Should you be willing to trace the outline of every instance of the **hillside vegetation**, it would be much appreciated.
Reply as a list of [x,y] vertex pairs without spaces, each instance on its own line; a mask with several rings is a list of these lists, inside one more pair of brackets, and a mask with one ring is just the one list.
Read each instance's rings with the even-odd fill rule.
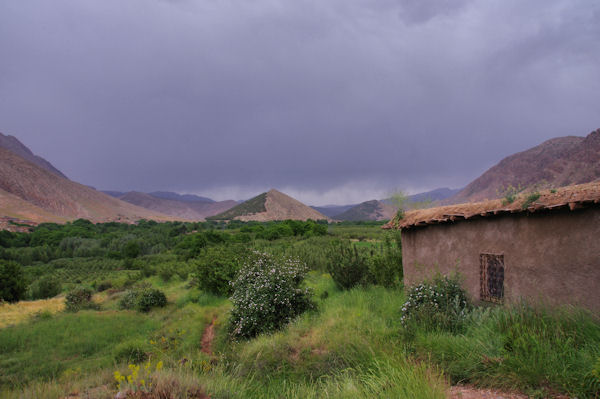
[[[114,398],[117,393],[129,398],[445,398],[451,384],[466,384],[499,390],[518,391],[538,397],[569,397],[594,398],[600,394],[600,322],[584,310],[530,308],[525,304],[513,307],[480,307],[464,299],[459,279],[438,279],[413,288],[402,286],[401,252],[397,233],[382,231],[378,222],[326,224],[311,221],[166,223],[142,221],[137,225],[114,223],[95,224],[80,220],[63,225],[46,224],[35,227],[32,233],[0,233],[0,274],[10,271],[25,282],[21,298],[30,300],[0,306],[0,320],[12,320],[0,326],[0,398]],[[248,316],[256,323],[239,323]]]

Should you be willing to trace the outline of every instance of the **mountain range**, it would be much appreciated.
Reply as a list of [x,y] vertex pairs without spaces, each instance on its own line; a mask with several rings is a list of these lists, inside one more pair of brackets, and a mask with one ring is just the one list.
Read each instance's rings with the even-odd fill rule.
[[180,195],[176,193],[164,192],[143,193],[133,191],[125,193],[115,192],[111,191],[110,194],[119,199],[134,205],[180,219],[198,221],[225,211],[237,205],[237,202],[232,200],[220,201],[214,201],[204,197],[200,197],[193,195]]
[[[0,229],[12,220],[21,223],[60,222],[83,218],[96,222],[110,221],[133,222],[140,219],[169,220],[253,220],[262,221],[287,219],[372,220],[389,219],[395,210],[390,205],[390,200],[371,200],[359,204],[310,207],[274,189],[241,203],[232,200],[218,201],[196,195],[159,191],[149,193],[112,191],[100,192],[91,187],[71,181],[48,161],[34,154],[15,137],[0,133]],[[409,205],[427,202],[431,205],[463,203],[501,197],[507,188],[512,187],[518,190],[537,190],[600,180],[600,128],[584,137],[574,136],[559,137],[549,140],[537,146],[505,158],[461,190],[444,188],[408,196]]]
[[[363,202],[359,204],[341,205],[313,206],[312,208],[335,220],[344,221],[387,220],[394,216],[396,209],[391,198],[380,200],[372,200]],[[410,195],[406,197],[406,202],[408,206],[421,206],[426,202],[430,205],[434,205],[458,193],[460,189],[439,188],[431,191]]]
[[63,178],[67,179],[66,176],[49,162],[41,157],[33,154],[31,150],[21,143],[15,136],[0,134],[0,148],[3,148],[38,166]]
[[48,169],[25,159],[9,150],[0,147],[0,216],[7,218],[14,218],[36,222],[43,222],[47,221],[60,222],[82,218],[97,222],[106,221],[116,221],[131,222],[141,219],[168,220],[170,218],[165,215],[121,201],[81,184],[72,181]]
[[586,137],[572,136],[560,137],[548,140],[539,145],[527,150],[507,157],[481,175],[459,192],[446,200],[446,204],[452,204],[477,201],[502,197],[505,190],[511,186],[521,190],[535,190],[558,187],[596,181],[600,178],[600,129],[590,132]]

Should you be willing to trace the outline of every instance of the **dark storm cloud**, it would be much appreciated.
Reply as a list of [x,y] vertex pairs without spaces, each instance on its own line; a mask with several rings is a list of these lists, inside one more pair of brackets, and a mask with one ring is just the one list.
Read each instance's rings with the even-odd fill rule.
[[503,157],[559,135],[583,135],[600,126],[597,105],[600,99],[600,4],[595,1],[560,0],[518,1],[349,0],[313,1],[119,0],[77,1],[8,0],[0,3],[0,131],[15,135],[75,180],[101,188],[147,191],[165,189],[241,199],[275,186],[312,203],[351,202],[380,196],[397,186],[412,190],[464,185]]

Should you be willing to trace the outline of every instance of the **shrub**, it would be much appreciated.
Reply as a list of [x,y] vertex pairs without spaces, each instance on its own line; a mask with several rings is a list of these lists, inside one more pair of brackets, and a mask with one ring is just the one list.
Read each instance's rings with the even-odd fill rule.
[[97,305],[92,301],[92,290],[85,288],[76,288],[68,293],[65,298],[65,302],[66,310],[72,312],[76,312],[83,309],[98,309]]
[[107,290],[113,287],[112,282],[109,280],[105,280],[107,281],[103,281],[97,284],[96,289],[97,292],[102,292]]
[[12,303],[18,301],[24,297],[26,290],[25,278],[23,273],[22,266],[14,262],[0,260],[0,302],[4,301]]
[[251,257],[242,268],[233,283],[233,294],[231,298],[233,305],[230,318],[229,330],[232,337],[249,338],[264,333],[276,331],[300,314],[315,306],[311,300],[311,291],[306,288],[299,288],[307,271],[306,266],[297,260],[278,258],[265,254],[257,253]]
[[126,292],[125,293],[121,298],[118,303],[118,308],[122,310],[127,309],[134,309],[136,305],[138,296],[138,292],[130,290]]
[[136,307],[138,311],[144,312],[148,312],[151,308],[158,307],[163,307],[167,304],[167,300],[165,294],[161,291],[157,289],[145,289],[140,292],[137,302]]
[[327,270],[336,284],[341,289],[349,289],[360,284],[365,283],[369,281],[369,262],[367,257],[363,253],[359,252],[358,248],[346,241],[336,241],[331,243],[327,256]]
[[147,312],[154,307],[163,307],[166,305],[167,301],[165,294],[161,291],[157,289],[147,288],[127,291],[123,297],[119,300],[118,305],[119,309],[135,309],[141,312]]
[[140,268],[143,277],[148,278],[146,277],[150,277],[156,274],[156,270],[151,264],[145,263],[141,266],[141,270]]
[[172,277],[175,272],[173,263],[167,263],[159,266],[158,270],[158,274],[161,279],[166,282],[168,282]]
[[430,282],[424,282],[409,289],[406,301],[402,309],[401,323],[406,327],[413,323],[417,326],[426,330],[440,330],[454,332],[460,331],[472,307],[466,292],[460,285],[457,275],[451,277],[437,276]]
[[60,282],[57,278],[50,276],[44,276],[37,281],[32,284],[29,289],[29,295],[31,299],[35,300],[40,299],[44,299],[53,297],[59,294],[62,290],[62,286]]
[[113,353],[115,361],[119,362],[136,363],[140,363],[144,361],[148,358],[148,353],[151,349],[145,341],[141,340],[135,340],[133,341],[128,341],[118,344],[115,348]]
[[522,209],[525,210],[530,206],[536,201],[540,198],[540,193],[536,191],[528,195],[525,199],[522,205]]
[[391,235],[386,235],[384,241],[383,246],[380,253],[372,255],[369,261],[369,279],[371,283],[389,288],[402,284],[403,273],[400,234],[396,233],[393,241]]
[[199,288],[217,295],[231,295],[233,291],[233,287],[230,283],[235,279],[237,273],[241,269],[245,252],[245,248],[238,246],[219,246],[207,248],[203,253],[196,261],[196,275]]

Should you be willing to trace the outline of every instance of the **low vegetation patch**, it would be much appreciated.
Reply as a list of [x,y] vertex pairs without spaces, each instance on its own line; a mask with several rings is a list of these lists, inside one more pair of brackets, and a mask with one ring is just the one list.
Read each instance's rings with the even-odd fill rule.
[[167,303],[167,299],[165,295],[161,290],[148,287],[141,288],[127,291],[121,299],[118,304],[119,309],[134,309],[143,312],[147,312],[153,308],[158,307],[164,307]]
[[64,313],[53,317],[22,324],[12,327],[0,329],[0,389],[9,387],[13,388],[25,386],[29,381],[46,381],[59,378],[66,370],[79,368],[82,372],[89,372],[111,366],[113,362],[113,350],[120,343],[126,340],[146,337],[159,327],[159,323],[140,314],[128,313],[79,312],[75,314],[71,313]]
[[83,309],[99,309],[99,305],[93,301],[93,293],[91,289],[85,288],[76,288],[68,293],[65,298],[65,309],[70,312],[76,312]]
[[458,332],[462,330],[472,307],[470,300],[465,290],[461,287],[459,277],[436,276],[433,280],[424,282],[408,289],[407,299],[402,308],[401,322],[405,328],[412,328],[417,327],[424,330]]

